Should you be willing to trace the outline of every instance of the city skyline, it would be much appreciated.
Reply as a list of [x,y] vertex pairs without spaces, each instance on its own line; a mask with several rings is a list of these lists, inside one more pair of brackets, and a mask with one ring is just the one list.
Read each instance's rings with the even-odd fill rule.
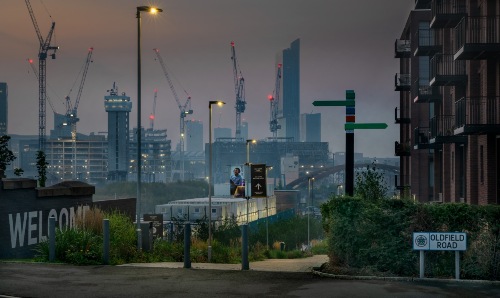
[[[267,97],[274,89],[274,56],[297,38],[301,38],[301,113],[322,113],[323,141],[329,142],[331,152],[345,151],[345,133],[343,129],[346,112],[342,109],[312,107],[313,100],[344,100],[346,89],[355,89],[357,122],[385,122],[390,126],[384,131],[357,133],[355,139],[356,151],[369,156],[394,157],[394,141],[398,139],[399,129],[394,123],[394,109],[398,104],[398,93],[394,91],[393,79],[399,65],[394,58],[393,45],[413,5],[413,1],[358,1],[354,4],[335,1],[255,1],[251,2],[222,0],[211,2],[192,0],[188,1],[155,1],[165,11],[157,16],[142,15],[142,76],[142,126],[147,127],[148,116],[152,111],[154,89],[158,87],[155,127],[166,130],[174,148],[179,139],[179,121],[178,108],[152,50],[158,47],[175,79],[177,93],[183,97],[185,88],[192,97],[193,114],[187,119],[204,121],[204,141],[208,143],[208,100],[222,99],[227,103],[223,108],[214,109],[213,127],[226,127],[234,130],[235,116],[235,98],[232,73],[230,42],[235,41],[239,64],[245,78],[247,108],[241,119],[249,124],[249,137],[259,139],[270,137],[269,124],[269,104]],[[79,121],[77,128],[79,133],[99,132],[105,130],[107,117],[104,107],[104,96],[115,81],[120,93],[125,91],[132,101],[131,124],[136,127],[136,32],[135,7],[146,4],[141,1],[107,1],[103,3],[94,0],[80,3],[59,3],[53,0],[46,0],[42,3],[33,1],[32,5],[42,36],[46,36],[51,21],[46,11],[51,14],[56,26],[53,44],[60,47],[55,60],[47,59],[48,94],[57,113],[63,113],[65,108],[63,99],[74,85],[88,49],[94,47],[93,62],[90,66],[79,107]],[[26,5],[21,2],[9,1],[0,13],[1,23],[0,36],[8,46],[0,49],[2,65],[0,81],[9,85],[9,134],[38,134],[38,83],[27,62],[28,57],[37,60],[38,42]],[[52,128],[53,112],[47,104],[47,132]],[[75,97],[75,87],[69,95]]]

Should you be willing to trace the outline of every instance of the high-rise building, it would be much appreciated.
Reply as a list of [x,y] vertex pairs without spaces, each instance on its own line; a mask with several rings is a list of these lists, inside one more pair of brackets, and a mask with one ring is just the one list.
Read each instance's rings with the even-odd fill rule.
[[249,138],[248,129],[248,122],[245,121],[241,123],[241,137],[243,140],[247,140]]
[[301,114],[300,122],[300,126],[301,130],[300,132],[301,142],[321,142],[321,114],[319,113],[309,114]]
[[186,151],[193,152],[200,152],[204,150],[203,141],[203,122],[198,120],[188,120],[185,122],[186,138],[185,136],[186,144]]
[[300,39],[297,39],[292,42],[290,48],[284,49],[282,58],[283,60],[282,87],[282,96],[280,102],[280,108],[283,117],[282,126],[284,137],[291,138],[296,142],[300,141]]
[[231,128],[224,128],[218,127],[213,129],[214,131],[213,136],[213,140],[217,140],[219,138],[232,138],[232,132]]
[[132,108],[131,98],[124,93],[118,95],[118,89],[114,83],[113,88],[107,92],[110,94],[104,97],[105,101],[104,103],[105,109],[108,114],[108,180],[113,181],[126,181],[128,169],[129,161],[129,114]]
[[8,96],[7,83],[1,82],[0,83],[0,136],[3,135],[7,135],[8,115]]
[[411,196],[421,202],[464,202],[470,204],[500,204],[499,154],[500,142],[500,91],[499,87],[500,75],[499,54],[500,50],[499,7],[498,1],[450,0],[415,1],[415,9],[411,11],[400,37],[395,43],[395,57],[400,59],[400,70],[395,77],[395,90],[400,92],[399,106],[396,110],[395,122],[400,124],[400,139],[395,144],[395,154],[400,157],[401,173],[398,182],[402,195]]

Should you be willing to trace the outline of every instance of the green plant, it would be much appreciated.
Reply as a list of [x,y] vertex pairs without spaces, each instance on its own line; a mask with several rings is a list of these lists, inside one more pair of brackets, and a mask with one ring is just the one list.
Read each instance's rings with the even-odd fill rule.
[[47,167],[49,163],[46,160],[46,156],[44,152],[42,151],[37,151],[37,155],[36,158],[37,162],[36,163],[38,174],[38,178],[39,186],[41,187],[45,187],[45,185],[47,178]]
[[355,189],[355,195],[367,200],[377,200],[385,197],[388,189],[384,177],[381,173],[377,171],[375,164],[372,164],[372,166],[367,166],[366,170],[356,174]]
[[7,165],[9,165],[12,161],[16,159],[15,155],[13,153],[8,147],[8,143],[11,137],[6,135],[2,135],[1,137],[0,135],[0,177],[1,179],[4,175]]

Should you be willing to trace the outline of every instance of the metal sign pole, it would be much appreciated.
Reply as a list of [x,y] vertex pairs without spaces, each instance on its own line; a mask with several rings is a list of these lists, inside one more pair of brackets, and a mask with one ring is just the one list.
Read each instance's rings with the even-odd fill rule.
[[420,250],[420,276],[418,277],[423,278],[424,278],[424,250]]

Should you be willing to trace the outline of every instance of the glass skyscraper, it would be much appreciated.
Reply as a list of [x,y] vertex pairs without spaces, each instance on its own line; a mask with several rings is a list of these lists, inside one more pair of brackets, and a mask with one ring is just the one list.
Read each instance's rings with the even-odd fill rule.
[[281,104],[282,110],[282,116],[284,119],[284,136],[288,138],[293,138],[293,141],[298,142],[300,141],[300,39],[297,39],[292,42],[290,47],[283,50],[283,74],[282,79],[283,85],[282,89],[283,89]]

